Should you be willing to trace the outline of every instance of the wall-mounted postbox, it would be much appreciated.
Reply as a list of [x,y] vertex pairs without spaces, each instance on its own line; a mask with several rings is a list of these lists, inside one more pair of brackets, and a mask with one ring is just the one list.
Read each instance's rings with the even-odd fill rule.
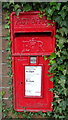
[[49,61],[48,60],[44,60],[43,56],[46,55],[50,55],[53,51],[54,53],[55,45],[55,36],[54,38],[56,28],[55,27],[55,22],[54,24],[51,20],[47,20],[45,16],[44,15],[41,19],[38,14],[39,12],[34,11],[36,12],[20,12],[20,13],[17,17],[14,11],[10,16],[11,20],[11,31],[12,49],[12,62],[13,80],[13,86],[14,104],[14,109],[17,111],[25,111],[23,110],[34,112],[43,111],[41,112],[52,111],[52,110],[53,93],[51,91],[50,93],[50,88],[53,88],[53,82],[50,81],[50,77],[48,75],[48,71],[49,67],[48,65]]

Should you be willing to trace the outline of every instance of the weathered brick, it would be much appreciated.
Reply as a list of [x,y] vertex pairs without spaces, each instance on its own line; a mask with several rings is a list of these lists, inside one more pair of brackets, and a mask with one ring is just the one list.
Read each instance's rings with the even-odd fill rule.
[[2,27],[2,36],[6,37],[5,36],[7,35],[8,31],[8,29],[5,29],[5,24],[3,24]]
[[6,94],[2,97],[5,98],[9,98],[10,95],[9,90],[11,88],[7,87],[9,88],[6,87],[1,89],[3,90],[2,91],[6,92],[4,93]]
[[2,75],[5,76],[6,76],[9,71],[9,68],[8,68],[6,63],[5,63],[3,64],[2,65]]
[[5,51],[7,50],[2,50],[2,60],[3,64],[5,61],[7,64],[7,59],[6,59],[8,54],[9,53]]
[[6,100],[3,99],[3,101],[6,105],[6,107],[10,107],[11,104],[12,106],[12,101],[8,100],[4,99]]
[[[1,81],[1,77],[2,77],[2,61],[0,60],[0,81]],[[1,59],[1,58],[0,58]]]
[[3,76],[2,79],[2,87],[9,87],[10,85],[8,83],[10,79],[10,77],[8,76]]
[[2,37],[0,37],[0,50],[2,50]]
[[2,76],[0,74],[0,87],[2,87]]
[[6,40],[3,36],[2,41],[2,50],[6,50],[6,49],[8,45],[8,40]]
[[8,13],[4,10],[1,12],[3,13],[2,16],[2,24],[4,24],[8,21],[5,19],[5,15]]

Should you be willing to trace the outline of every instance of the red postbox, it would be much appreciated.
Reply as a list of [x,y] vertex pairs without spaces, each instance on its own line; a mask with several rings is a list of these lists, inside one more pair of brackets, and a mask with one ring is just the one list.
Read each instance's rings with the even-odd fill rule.
[[38,11],[33,11],[29,12],[20,12],[20,13],[17,17],[14,11],[10,16],[11,22],[10,29],[11,33],[12,49],[12,62],[13,80],[13,92],[14,98],[13,96],[14,102],[14,109],[17,111],[25,111],[23,110],[34,112],[42,111],[43,112],[52,111],[52,108],[53,94],[50,90],[50,88],[53,88],[53,82],[50,81],[50,77],[48,75],[48,71],[49,67],[48,65],[49,61],[48,60],[44,60],[43,56],[46,55],[48,56],[49,55],[53,52],[54,52],[55,46],[55,37],[54,37],[56,29],[55,24],[55,23],[50,20],[47,20],[45,16],[44,15],[41,19],[38,14],[40,12]]

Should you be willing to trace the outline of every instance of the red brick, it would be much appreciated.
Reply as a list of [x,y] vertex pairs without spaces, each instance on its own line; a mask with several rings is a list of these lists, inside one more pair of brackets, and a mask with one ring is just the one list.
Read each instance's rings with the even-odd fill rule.
[[7,76],[9,71],[9,68],[8,68],[6,63],[2,64],[2,76]]
[[5,28],[5,24],[2,24],[2,36],[6,37],[7,34],[9,30]]
[[10,77],[9,76],[6,76],[2,77],[2,87],[9,87],[11,85],[8,85],[8,83],[10,79]]
[[2,56],[2,60],[3,64],[5,62],[7,62],[7,58],[6,60],[8,54],[5,49],[4,51],[3,49]]
[[12,105],[12,101],[8,100],[4,100],[3,98],[3,101],[6,105],[7,108],[11,106],[9,105]]
[[5,88],[7,87],[3,88],[2,89],[3,92],[4,90],[5,94],[3,97],[4,98],[9,98],[10,95],[9,90],[11,88]]
[[2,41],[2,50],[6,50],[6,49],[8,45],[8,40],[6,40],[3,36]]
[[0,37],[0,50],[2,50],[2,37]]

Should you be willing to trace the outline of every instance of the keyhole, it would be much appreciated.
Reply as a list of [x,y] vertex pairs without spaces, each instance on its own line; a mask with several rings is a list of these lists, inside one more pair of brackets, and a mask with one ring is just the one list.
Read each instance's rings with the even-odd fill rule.
[[23,84],[23,82],[20,83]]

